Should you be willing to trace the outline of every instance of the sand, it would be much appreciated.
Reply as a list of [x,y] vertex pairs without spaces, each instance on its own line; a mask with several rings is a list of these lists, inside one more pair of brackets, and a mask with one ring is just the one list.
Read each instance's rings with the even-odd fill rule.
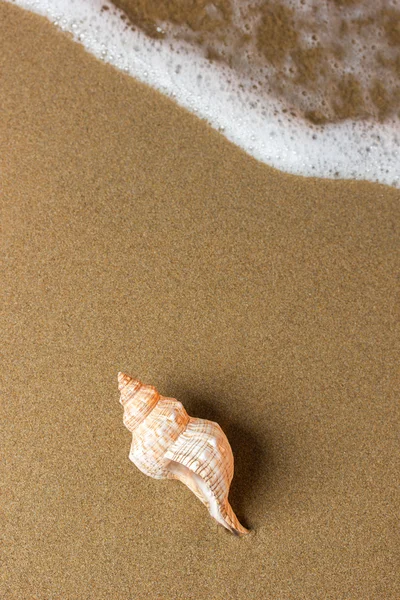
[[[396,559],[399,499],[396,490],[397,465],[398,342],[395,298],[399,243],[399,190],[369,183],[315,180],[285,175],[252,159],[202,122],[156,92],[95,59],[42,18],[3,3],[0,7],[0,133],[2,253],[1,472],[1,554],[0,597],[5,600],[227,600],[394,599],[400,596]],[[123,426],[116,377],[122,369],[182,401],[190,414],[219,421],[229,437],[235,456],[236,470],[230,497],[233,508],[252,532],[239,540],[211,520],[204,506],[179,482],[153,480],[141,474],[129,460],[130,433]]]
[[241,85],[262,99],[276,97],[285,105],[284,111],[300,115],[314,123],[338,122],[346,119],[369,118],[381,121],[400,115],[400,3],[383,0],[341,0],[289,2],[273,0],[254,2],[247,0],[198,0],[190,2],[182,0],[113,0],[114,4],[125,12],[121,16],[127,25],[144,30],[151,37],[164,38],[174,45],[176,40],[191,41],[207,59],[230,66],[241,79]]

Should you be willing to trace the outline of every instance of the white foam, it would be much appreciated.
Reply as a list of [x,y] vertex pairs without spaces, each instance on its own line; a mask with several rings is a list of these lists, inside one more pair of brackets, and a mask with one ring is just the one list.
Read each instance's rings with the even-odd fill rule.
[[[208,61],[193,50],[189,44],[174,42],[174,49],[168,41],[148,39],[141,31],[134,31],[124,23],[118,10],[106,0],[7,0],[46,17],[61,29],[67,31],[92,54],[170,96],[179,104],[205,119],[229,139],[254,157],[283,171],[308,176],[366,179],[400,187],[400,121],[396,120],[382,124],[350,121],[321,127],[309,125],[301,119],[283,114],[277,101],[270,98],[262,98],[240,88],[228,68]],[[100,10],[106,5],[110,10]]]

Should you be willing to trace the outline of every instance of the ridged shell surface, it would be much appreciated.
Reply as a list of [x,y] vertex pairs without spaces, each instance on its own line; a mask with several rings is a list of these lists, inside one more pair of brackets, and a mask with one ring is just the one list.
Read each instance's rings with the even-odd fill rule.
[[181,480],[206,505],[211,515],[222,525],[235,534],[244,534],[248,532],[239,522],[228,501],[229,490],[234,470],[234,463],[232,451],[226,436],[218,424],[207,420],[190,417],[180,402],[175,399],[161,396],[154,387],[147,385],[120,372],[118,376],[121,403],[124,408],[124,424],[132,433],[132,442],[129,456],[131,460],[143,473],[157,479],[169,478]]

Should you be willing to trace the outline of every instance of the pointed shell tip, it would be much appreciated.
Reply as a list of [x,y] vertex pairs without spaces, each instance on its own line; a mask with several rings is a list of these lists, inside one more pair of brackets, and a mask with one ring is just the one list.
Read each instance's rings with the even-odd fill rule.
[[122,372],[118,372],[118,385],[120,392],[127,384],[132,378]]

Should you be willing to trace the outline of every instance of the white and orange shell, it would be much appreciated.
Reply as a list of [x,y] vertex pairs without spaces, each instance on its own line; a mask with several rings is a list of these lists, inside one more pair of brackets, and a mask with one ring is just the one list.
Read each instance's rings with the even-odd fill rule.
[[132,433],[132,441],[129,458],[143,473],[157,479],[169,478],[180,480],[206,505],[212,517],[231,532],[239,535],[248,533],[247,529],[240,524],[228,501],[229,490],[234,470],[234,463],[232,451],[228,441],[220,426],[214,422],[189,416],[180,402],[175,399],[161,396],[154,387],[145,384],[120,372],[118,378],[120,393],[120,401],[124,408],[123,422]]

